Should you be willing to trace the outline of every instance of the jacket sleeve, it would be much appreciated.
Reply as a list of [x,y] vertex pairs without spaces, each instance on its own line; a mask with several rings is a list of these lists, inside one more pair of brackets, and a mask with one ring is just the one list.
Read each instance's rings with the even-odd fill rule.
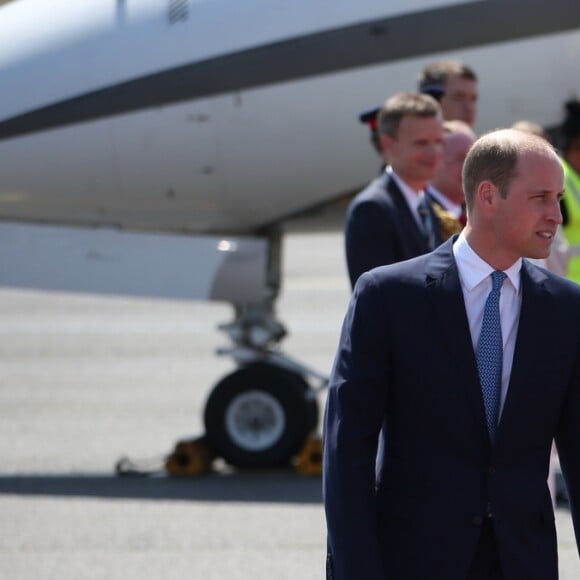
[[563,406],[563,410],[559,422],[556,435],[556,444],[560,462],[567,488],[578,550],[580,553],[580,348],[576,355],[576,362]]
[[375,465],[379,433],[385,416],[388,384],[389,350],[384,312],[384,298],[373,277],[375,273],[363,275],[357,284],[344,321],[340,342],[331,377],[325,415],[323,488],[327,523],[329,549],[335,580],[383,580],[384,576],[377,531],[377,512],[375,490]]

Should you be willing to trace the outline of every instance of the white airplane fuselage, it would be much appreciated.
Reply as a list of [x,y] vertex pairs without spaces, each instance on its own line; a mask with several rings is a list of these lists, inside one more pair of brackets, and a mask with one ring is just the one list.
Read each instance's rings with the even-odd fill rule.
[[76,226],[108,226],[140,231],[233,234],[250,234],[308,208],[357,190],[373,177],[379,164],[364,127],[357,122],[357,114],[399,90],[414,90],[418,71],[428,62],[443,56],[458,56],[476,70],[480,79],[479,132],[526,118],[549,126],[559,122],[564,101],[580,91],[577,67],[580,44],[580,13],[575,0],[535,1],[451,0],[299,0],[291,3],[262,0],[88,0],[72,4],[63,0],[17,0],[0,8],[0,220]]

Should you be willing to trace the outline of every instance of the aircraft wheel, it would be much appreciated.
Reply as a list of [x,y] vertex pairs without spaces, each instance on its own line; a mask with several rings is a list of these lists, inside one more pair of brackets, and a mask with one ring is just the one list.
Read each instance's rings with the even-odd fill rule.
[[298,374],[270,365],[257,363],[240,369],[222,379],[213,389],[207,401],[204,417],[206,434],[213,447],[228,463],[241,468],[261,468],[288,465],[289,461],[300,450],[308,435],[315,428],[318,418],[318,406],[315,399],[307,399],[306,394],[309,388],[305,380]]

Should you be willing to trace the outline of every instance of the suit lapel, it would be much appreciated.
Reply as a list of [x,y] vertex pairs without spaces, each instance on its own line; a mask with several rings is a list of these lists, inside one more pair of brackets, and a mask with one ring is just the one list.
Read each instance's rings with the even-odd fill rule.
[[482,395],[463,294],[457,268],[452,251],[452,244],[458,236],[454,236],[431,254],[426,273],[426,281],[436,322],[438,326],[441,338],[446,344],[446,351],[451,354],[449,369],[451,387],[461,390],[460,397],[464,396],[480,428],[482,439],[489,444],[489,438]]
[[522,301],[511,373],[509,385],[503,410],[500,420],[497,436],[499,441],[502,432],[506,429],[515,417],[514,413],[521,403],[521,397],[527,397],[526,384],[526,376],[534,370],[530,367],[536,362],[544,359],[543,352],[546,347],[545,342],[537,339],[544,332],[548,332],[553,325],[552,314],[552,309],[546,307],[546,300],[549,296],[545,288],[544,283],[546,276],[541,270],[530,265],[524,259],[521,275],[521,283]]
[[385,174],[386,184],[386,190],[396,208],[400,217],[400,224],[401,230],[412,245],[415,255],[419,255],[430,251],[425,235],[420,229],[403,194],[394,180],[387,174]]

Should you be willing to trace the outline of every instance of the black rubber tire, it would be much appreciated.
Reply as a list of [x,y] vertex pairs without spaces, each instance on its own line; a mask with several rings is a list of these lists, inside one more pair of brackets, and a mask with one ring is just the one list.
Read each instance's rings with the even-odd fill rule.
[[[264,468],[286,466],[294,455],[301,449],[308,435],[316,427],[318,420],[318,405],[316,399],[310,399],[306,397],[309,387],[305,380],[298,374],[268,364],[256,363],[241,368],[221,380],[214,388],[210,394],[205,407],[204,417],[206,436],[217,453],[233,466],[244,468]],[[274,399],[281,409],[284,423],[282,431],[279,436],[265,447],[258,449],[252,449],[240,442],[228,427],[226,416],[232,404],[238,404],[244,396],[250,399],[256,393],[264,396],[266,401]],[[258,431],[263,424],[259,416],[256,421]]]

